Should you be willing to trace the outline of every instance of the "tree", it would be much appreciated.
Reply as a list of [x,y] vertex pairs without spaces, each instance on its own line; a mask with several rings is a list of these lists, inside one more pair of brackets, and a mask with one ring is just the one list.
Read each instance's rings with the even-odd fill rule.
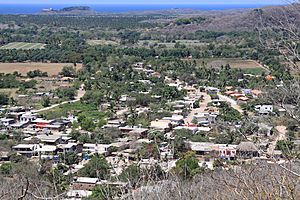
[[48,76],[47,72],[43,72],[39,70],[35,70],[33,71],[29,71],[27,74],[27,75],[29,78],[42,77],[47,77]]
[[78,156],[76,152],[66,152],[64,155],[64,160],[66,165],[72,165],[78,163],[79,159],[78,160]]
[[84,166],[79,172],[79,173],[81,176],[90,177],[94,178],[105,179],[109,177],[109,169],[110,167],[106,160],[104,156],[99,154],[95,154],[88,163],[84,165]]
[[188,179],[194,177],[194,176],[204,170],[199,166],[197,158],[195,157],[195,153],[191,151],[190,151],[186,153],[176,162],[176,165],[174,169],[174,172],[179,175],[185,179]]
[[97,185],[92,191],[92,195],[87,198],[89,200],[113,200],[118,190],[107,185]]
[[89,117],[85,117],[82,121],[81,119],[80,125],[82,129],[88,131],[92,131],[94,130],[96,126],[93,121],[93,119]]
[[8,95],[1,93],[0,94],[0,105],[7,105],[9,101],[9,99]]
[[140,168],[137,164],[132,164],[123,170],[119,177],[120,180],[125,182],[129,182],[130,185],[134,188],[135,188],[137,184],[141,181],[142,170]]
[[45,107],[49,107],[50,105],[50,98],[48,96],[44,96],[42,99],[42,106]]
[[75,77],[76,75],[76,69],[74,67],[70,66],[65,66],[62,68],[62,72],[61,70],[60,75],[67,77]]
[[277,141],[276,145],[276,149],[281,150],[284,155],[287,156],[293,156],[295,147],[295,145],[292,141],[286,140],[281,140]]
[[7,175],[10,174],[10,173],[12,169],[12,164],[10,163],[3,163],[0,167],[0,173],[3,174]]
[[198,120],[195,118],[193,118],[191,122],[193,124],[198,125]]

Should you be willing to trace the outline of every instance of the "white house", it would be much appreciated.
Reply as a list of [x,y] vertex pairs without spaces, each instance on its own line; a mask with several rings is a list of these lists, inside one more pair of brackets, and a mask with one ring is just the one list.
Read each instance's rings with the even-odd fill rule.
[[37,119],[37,114],[27,113],[23,114],[20,118],[20,123],[26,123],[31,122]]
[[216,121],[217,116],[216,114],[212,114],[207,112],[202,112],[204,113],[197,113],[192,117],[197,120],[199,124],[203,125],[207,125],[214,124]]
[[255,107],[255,111],[259,113],[260,114],[268,114],[273,112],[273,105],[256,105]]
[[84,145],[83,143],[83,147],[82,151],[85,152],[95,154],[93,153],[103,154],[107,154],[108,150],[108,148],[112,145],[100,144],[95,144],[89,143],[85,143]]
[[31,157],[32,156],[35,154],[35,150],[39,147],[38,146],[37,144],[19,144],[17,145],[12,147],[13,150],[20,154]]
[[6,126],[7,127],[14,123],[15,123],[15,119],[7,118],[2,118],[1,121],[2,125]]
[[43,159],[52,159],[56,154],[58,149],[57,148],[55,145],[38,145],[37,149],[35,150],[42,160]]

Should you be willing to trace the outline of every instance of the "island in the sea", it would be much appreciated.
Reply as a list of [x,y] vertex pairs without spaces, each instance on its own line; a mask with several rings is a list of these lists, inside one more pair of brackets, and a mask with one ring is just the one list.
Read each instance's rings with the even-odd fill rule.
[[52,8],[46,8],[41,10],[40,14],[51,14],[68,15],[89,15],[97,13],[90,8],[91,7],[85,6],[73,6],[71,7],[67,7],[60,9],[57,10]]

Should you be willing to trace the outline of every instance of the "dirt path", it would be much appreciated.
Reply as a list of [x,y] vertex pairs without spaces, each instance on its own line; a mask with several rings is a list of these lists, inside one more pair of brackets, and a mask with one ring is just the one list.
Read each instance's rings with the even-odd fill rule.
[[240,106],[239,106],[235,100],[231,98],[224,95],[218,94],[218,95],[220,99],[221,100],[225,101],[231,104],[231,107],[235,109],[241,113],[242,114],[244,113]]
[[270,70],[268,66],[267,65],[263,65],[258,62],[259,61],[253,60],[253,62],[254,62],[258,65],[263,69],[270,73]]
[[269,145],[268,152],[269,155],[273,155],[276,147],[277,141],[282,140],[286,140],[286,135],[287,131],[285,126],[276,126],[275,128],[278,132],[278,134],[272,143]]
[[80,100],[84,95],[86,91],[84,89],[84,85],[83,83],[77,92],[77,95],[74,100],[61,102],[62,103],[52,105],[49,107],[44,108],[37,110],[33,110],[32,113],[39,113],[41,112],[50,110],[59,106],[62,105],[69,103],[74,103],[80,101]]

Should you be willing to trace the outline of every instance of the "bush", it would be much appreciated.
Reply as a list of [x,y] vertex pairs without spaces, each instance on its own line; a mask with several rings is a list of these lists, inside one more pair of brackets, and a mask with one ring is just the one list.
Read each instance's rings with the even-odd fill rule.
[[10,173],[12,169],[12,164],[10,163],[5,163],[1,165],[0,168],[0,173],[3,174],[7,175],[10,174]]

